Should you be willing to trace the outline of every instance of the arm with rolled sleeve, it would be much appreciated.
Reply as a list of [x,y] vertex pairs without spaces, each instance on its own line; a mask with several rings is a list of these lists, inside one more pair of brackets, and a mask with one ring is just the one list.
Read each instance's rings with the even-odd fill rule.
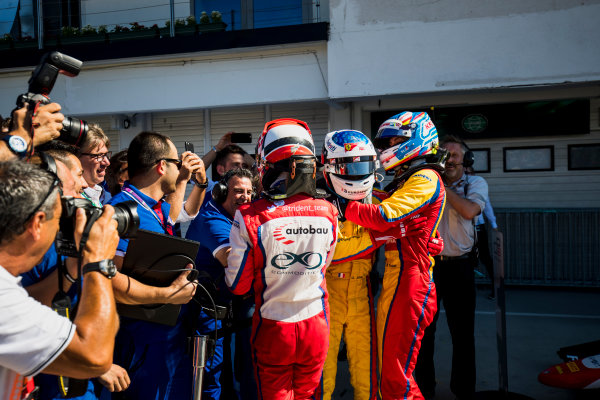
[[237,210],[231,231],[229,240],[231,248],[227,261],[228,266],[225,269],[225,282],[232,292],[237,295],[241,295],[249,292],[252,286],[254,275],[254,249],[249,236],[242,214]]
[[485,206],[483,210],[483,214],[490,224],[493,229],[497,229],[498,228],[494,211],[490,202],[489,197],[486,200]]

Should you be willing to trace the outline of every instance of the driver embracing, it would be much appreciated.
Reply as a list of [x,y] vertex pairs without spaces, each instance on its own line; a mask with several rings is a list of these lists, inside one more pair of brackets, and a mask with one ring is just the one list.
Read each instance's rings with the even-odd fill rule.
[[307,124],[296,119],[277,119],[266,124],[257,146],[257,163],[265,197],[253,203],[241,205],[236,212],[230,236],[231,250],[228,259],[225,279],[234,294],[243,294],[254,288],[256,307],[253,317],[252,352],[259,397],[263,399],[308,399],[312,397],[319,383],[327,353],[329,333],[329,317],[328,296],[325,284],[325,271],[334,253],[337,230],[337,211],[332,204],[322,199],[324,192],[317,192],[316,185],[317,162],[311,133]]
[[[439,172],[444,168],[445,152],[438,149],[438,137],[436,128],[426,112],[416,113],[406,111],[394,116],[381,125],[374,141],[375,146],[381,151],[380,160],[384,170],[396,172],[394,179],[388,187],[389,197],[377,204],[366,204],[351,200],[345,210],[345,219],[375,231],[383,231],[398,228],[393,240],[385,244],[386,262],[382,289],[377,309],[377,334],[381,399],[419,399],[423,398],[412,375],[425,328],[430,324],[436,312],[436,293],[432,275],[434,261],[428,245],[436,236],[445,201],[445,191]],[[399,225],[417,216],[426,218],[426,225],[414,234],[403,236],[403,229]]]

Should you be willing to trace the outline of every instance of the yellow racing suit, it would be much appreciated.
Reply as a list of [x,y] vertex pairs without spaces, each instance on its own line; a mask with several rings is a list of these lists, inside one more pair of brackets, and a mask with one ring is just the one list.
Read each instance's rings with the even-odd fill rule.
[[346,344],[348,360],[355,400],[375,400],[377,395],[377,361],[374,304],[369,277],[373,263],[373,251],[376,247],[368,229],[364,228],[346,220],[338,223],[338,238],[333,260],[326,272],[326,283],[329,294],[330,314],[330,325],[329,348],[323,371],[322,394],[319,398],[330,400],[334,389],[337,370],[337,359],[342,333]]

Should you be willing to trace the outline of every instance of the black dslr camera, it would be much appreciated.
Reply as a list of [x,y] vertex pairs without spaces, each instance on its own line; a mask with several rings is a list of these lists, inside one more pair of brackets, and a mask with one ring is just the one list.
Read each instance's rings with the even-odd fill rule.
[[[28,92],[20,95],[17,99],[16,104],[18,108],[23,108],[25,104],[29,104],[29,110],[33,110],[37,103],[46,104],[50,104],[49,94],[52,90],[59,73],[71,77],[78,76],[82,65],[81,61],[56,51],[44,54],[39,64],[33,72],[28,82]],[[63,121],[63,127],[60,132],[59,140],[78,146],[84,142],[88,131],[88,125],[86,121],[65,117]]]
[[[86,227],[84,233],[90,229],[92,225],[102,214],[103,210],[94,206],[89,200],[82,198],[62,197],[62,214],[60,220],[60,228],[55,241],[57,254],[73,257],[79,257],[79,253],[77,250],[74,239],[74,221],[77,208],[85,209],[87,220]],[[137,211],[137,203],[134,201],[127,201],[113,206],[115,211],[113,217],[118,223],[117,229],[118,233],[121,238],[128,238],[135,237],[139,226],[139,217]]]

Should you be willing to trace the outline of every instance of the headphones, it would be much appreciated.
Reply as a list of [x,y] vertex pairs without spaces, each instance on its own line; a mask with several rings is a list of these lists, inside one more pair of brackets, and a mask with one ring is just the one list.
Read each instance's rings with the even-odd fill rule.
[[226,172],[222,179],[213,186],[212,193],[212,198],[216,203],[221,204],[226,200],[228,193],[228,182],[235,173],[235,169]]
[[462,164],[464,168],[468,168],[473,166],[474,162],[474,154],[466,143],[461,139],[460,140],[461,144],[466,148],[466,150],[463,157],[463,162]]

